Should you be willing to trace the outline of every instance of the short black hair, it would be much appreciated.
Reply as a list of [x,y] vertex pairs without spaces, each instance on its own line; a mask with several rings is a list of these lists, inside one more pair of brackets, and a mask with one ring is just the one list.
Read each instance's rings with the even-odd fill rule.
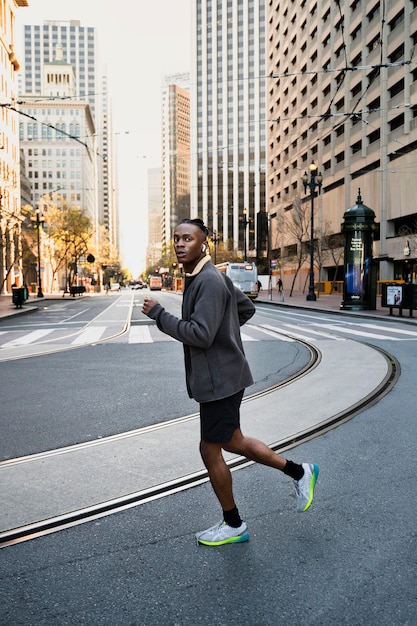
[[200,218],[190,219],[192,218],[183,218],[185,219],[181,220],[180,224],[191,224],[197,226],[204,233],[207,238],[209,234],[210,233],[208,229]]

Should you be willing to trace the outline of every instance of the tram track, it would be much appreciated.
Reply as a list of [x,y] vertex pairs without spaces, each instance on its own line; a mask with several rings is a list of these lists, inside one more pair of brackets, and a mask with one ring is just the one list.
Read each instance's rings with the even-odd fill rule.
[[[199,485],[208,481],[207,471],[201,470],[145,489],[60,515],[8,530],[0,533],[0,548],[10,546],[84,523],[146,503]],[[371,348],[383,356],[387,364],[387,373],[379,385],[358,402],[329,418],[292,436],[284,438],[269,445],[274,451],[281,453],[329,431],[347,421],[384,397],[394,386],[400,374],[400,366],[397,360],[387,352],[372,345]],[[263,397],[304,377],[319,365],[322,355],[316,346],[305,341],[295,338],[300,343],[307,347],[310,353],[310,360],[301,370],[282,381],[266,389],[245,397],[244,403]],[[251,465],[253,462],[243,457],[239,457],[226,461],[232,471]],[[0,464],[24,462],[31,457],[22,457],[18,459],[11,459]],[[197,417],[194,415],[181,418],[172,422],[179,422]],[[131,433],[122,433],[113,437],[126,437]],[[157,424],[147,429],[157,429],[162,427]],[[95,441],[81,446],[95,445]],[[285,332],[285,337],[292,337],[289,333]],[[60,450],[48,452],[59,454]],[[277,328],[277,334],[283,334]],[[102,439],[97,444],[103,444]]]

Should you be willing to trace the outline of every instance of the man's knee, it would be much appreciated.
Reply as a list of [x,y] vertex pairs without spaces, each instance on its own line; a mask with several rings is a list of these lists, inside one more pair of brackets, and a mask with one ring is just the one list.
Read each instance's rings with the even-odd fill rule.
[[200,443],[200,453],[203,460],[206,465],[215,460],[221,452],[221,445],[219,444],[209,442],[202,440]]
[[232,437],[229,442],[226,443],[222,446],[224,450],[231,453],[240,454],[244,446],[245,439],[239,427],[234,432]]

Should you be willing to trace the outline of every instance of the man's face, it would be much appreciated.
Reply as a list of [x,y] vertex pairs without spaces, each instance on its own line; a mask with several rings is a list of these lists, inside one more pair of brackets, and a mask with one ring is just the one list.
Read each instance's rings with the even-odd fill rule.
[[205,256],[205,248],[203,251],[203,246],[208,245],[204,243],[206,239],[204,234],[200,228],[193,224],[184,223],[177,226],[174,232],[174,247],[178,262],[183,264],[184,268],[187,272],[191,272],[197,264],[201,258]]

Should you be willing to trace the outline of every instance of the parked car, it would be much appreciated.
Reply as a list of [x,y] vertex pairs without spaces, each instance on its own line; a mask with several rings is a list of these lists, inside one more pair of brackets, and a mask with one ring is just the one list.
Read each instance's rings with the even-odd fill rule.
[[114,282],[111,286],[111,291],[120,291],[121,288],[120,283]]

